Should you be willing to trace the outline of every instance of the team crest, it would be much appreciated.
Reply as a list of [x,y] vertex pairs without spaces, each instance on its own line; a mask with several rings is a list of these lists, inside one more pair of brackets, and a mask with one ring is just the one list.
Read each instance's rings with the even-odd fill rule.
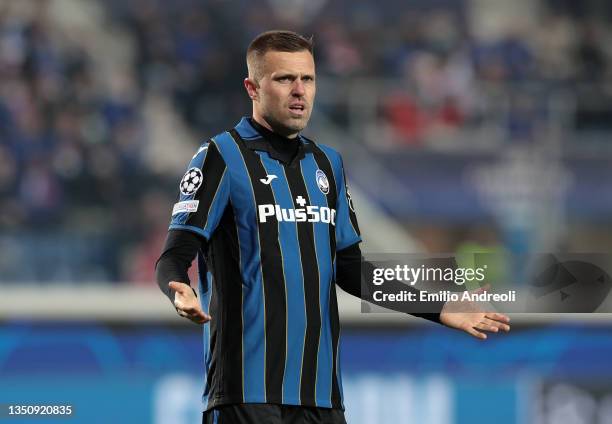
[[329,182],[327,177],[323,171],[319,169],[316,172],[316,178],[317,184],[319,188],[322,193],[327,195],[329,192]]
[[202,184],[203,178],[202,172],[199,168],[193,167],[188,170],[183,177],[180,184],[180,191],[182,194],[187,196],[195,194]]

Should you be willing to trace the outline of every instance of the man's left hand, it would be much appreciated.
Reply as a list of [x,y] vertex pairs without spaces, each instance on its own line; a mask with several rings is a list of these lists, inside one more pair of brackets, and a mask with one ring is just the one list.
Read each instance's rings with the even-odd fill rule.
[[[485,312],[477,303],[466,301],[447,301],[440,314],[440,322],[449,327],[464,331],[477,338],[483,340],[487,338],[486,332],[491,332],[496,333],[500,331],[508,332],[510,329],[510,318],[504,314],[493,312]],[[484,291],[486,289],[480,289],[476,292]]]

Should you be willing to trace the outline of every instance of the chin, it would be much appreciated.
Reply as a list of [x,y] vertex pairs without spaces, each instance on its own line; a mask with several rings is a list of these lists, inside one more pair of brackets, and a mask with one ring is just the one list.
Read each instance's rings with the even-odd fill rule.
[[306,126],[305,122],[304,124],[300,124],[288,125],[287,128],[293,131],[298,132],[302,131]]
[[286,123],[287,128],[297,132],[301,131],[307,126],[309,119],[307,118],[292,118],[294,119],[289,119]]
[[307,125],[309,118],[299,118],[287,117],[283,120],[270,120],[267,122],[275,122],[277,123],[271,126],[278,132],[282,134],[288,134],[297,133],[303,130]]

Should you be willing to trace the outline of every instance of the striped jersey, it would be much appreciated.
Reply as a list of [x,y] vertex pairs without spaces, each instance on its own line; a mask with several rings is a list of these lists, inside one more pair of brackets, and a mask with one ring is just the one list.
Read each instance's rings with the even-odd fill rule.
[[335,252],[361,241],[359,229],[345,178],[341,156],[334,150],[299,135],[299,151],[290,164],[277,160],[270,144],[251,124],[247,118],[243,118],[233,130],[219,134],[200,146],[180,183],[180,200],[174,207],[170,229],[191,231],[207,238],[206,250],[198,252],[199,290],[203,310],[212,316],[211,322],[203,327],[206,378],[203,399],[206,409],[233,403],[269,403],[321,407],[344,408],[339,359],[339,323],[335,284]]

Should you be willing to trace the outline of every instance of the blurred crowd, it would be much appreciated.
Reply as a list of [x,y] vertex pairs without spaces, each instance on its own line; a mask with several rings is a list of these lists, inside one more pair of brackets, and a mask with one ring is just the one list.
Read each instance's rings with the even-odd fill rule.
[[[512,85],[535,82],[548,87],[585,87],[584,98],[592,101],[595,94],[605,106],[610,101],[602,87],[611,77],[609,16],[591,16],[568,7],[548,10],[545,2],[537,25],[483,40],[474,34],[466,11],[468,2],[442,1],[389,2],[384,8],[374,2],[292,2],[297,12],[291,15],[283,1],[111,0],[99,3],[106,9],[105,26],[121,29],[134,44],[129,74],[108,86],[101,83],[94,52],[87,49],[75,36],[62,31],[48,14],[49,1],[35,1],[34,13],[15,13],[9,2],[0,2],[0,240],[3,280],[65,280],[149,281],[152,277],[152,263],[162,241],[177,176],[154,173],[144,153],[150,130],[143,116],[145,101],[152,94],[169,98],[176,113],[201,140],[232,124],[250,109],[241,84],[245,75],[244,50],[251,38],[263,30],[283,27],[314,35],[318,75],[344,82],[362,78],[391,78],[398,83],[384,95],[380,105],[380,116],[406,144],[417,144],[430,132],[440,128],[460,129],[473,124],[483,117],[478,93],[482,84]],[[528,137],[537,107],[519,100],[507,130],[517,138]],[[611,129],[611,108],[600,107],[593,113],[587,106],[576,115],[575,128]],[[339,126],[344,125],[346,108],[341,105],[329,113]],[[22,261],[37,255],[43,259],[25,273]]]
[[[115,2],[114,14],[137,41],[138,58],[135,64],[142,85],[148,89],[162,89],[174,99],[177,108],[189,124],[206,134],[216,131],[220,123],[231,125],[228,119],[246,111],[241,81],[244,76],[244,49],[252,37],[263,29],[287,27],[315,37],[318,74],[339,83],[368,79],[391,79],[393,88],[380,91],[379,117],[394,127],[401,143],[417,144],[438,129],[458,129],[479,124],[494,107],[497,114],[504,108],[506,130],[510,139],[529,139],[539,118],[548,113],[547,95],[569,87],[574,95],[573,126],[577,129],[611,129],[612,98],[600,89],[612,76],[610,43],[612,36],[608,23],[612,17],[588,6],[576,7],[570,2],[532,3],[536,18],[508,25],[493,35],[479,34],[477,21],[469,12],[469,2],[389,1],[381,8],[374,2],[314,2],[314,10],[292,3],[299,11],[297,17],[286,13],[287,3],[271,1],[203,1],[182,0],[172,3],[157,1]],[[346,111],[350,105],[340,103],[324,109],[341,125],[347,121]],[[509,105],[491,105],[485,101],[495,96],[507,96]]]
[[[536,127],[557,109],[565,109],[571,121],[567,126],[574,130],[612,129],[612,96],[602,90],[612,77],[611,52],[607,47],[612,37],[607,20],[576,16],[567,11],[555,9],[540,11],[541,15],[532,25],[519,21],[494,36],[479,36],[470,25],[463,25],[459,16],[446,11],[433,11],[421,15],[409,14],[398,28],[402,28],[393,38],[398,42],[387,57],[393,66],[388,67],[403,83],[386,98],[382,112],[398,132],[402,143],[420,143],[430,134],[437,135],[440,129],[461,129],[478,125],[493,111],[510,141],[531,141],[537,136]],[[550,104],[562,96],[574,104]]]
[[[142,156],[142,146],[146,139],[146,132],[141,115],[138,91],[126,84],[119,83],[116,90],[106,90],[98,83],[93,54],[54,24],[49,12],[49,2],[35,2],[31,8],[15,7],[18,3],[2,2],[0,6],[0,224],[3,245],[2,266],[4,279],[70,279],[80,274],[92,279],[120,280],[121,274],[119,260],[121,242],[140,239],[147,230],[142,210],[148,193],[140,188],[155,183]],[[84,271],[78,264],[83,261],[98,262]]]

